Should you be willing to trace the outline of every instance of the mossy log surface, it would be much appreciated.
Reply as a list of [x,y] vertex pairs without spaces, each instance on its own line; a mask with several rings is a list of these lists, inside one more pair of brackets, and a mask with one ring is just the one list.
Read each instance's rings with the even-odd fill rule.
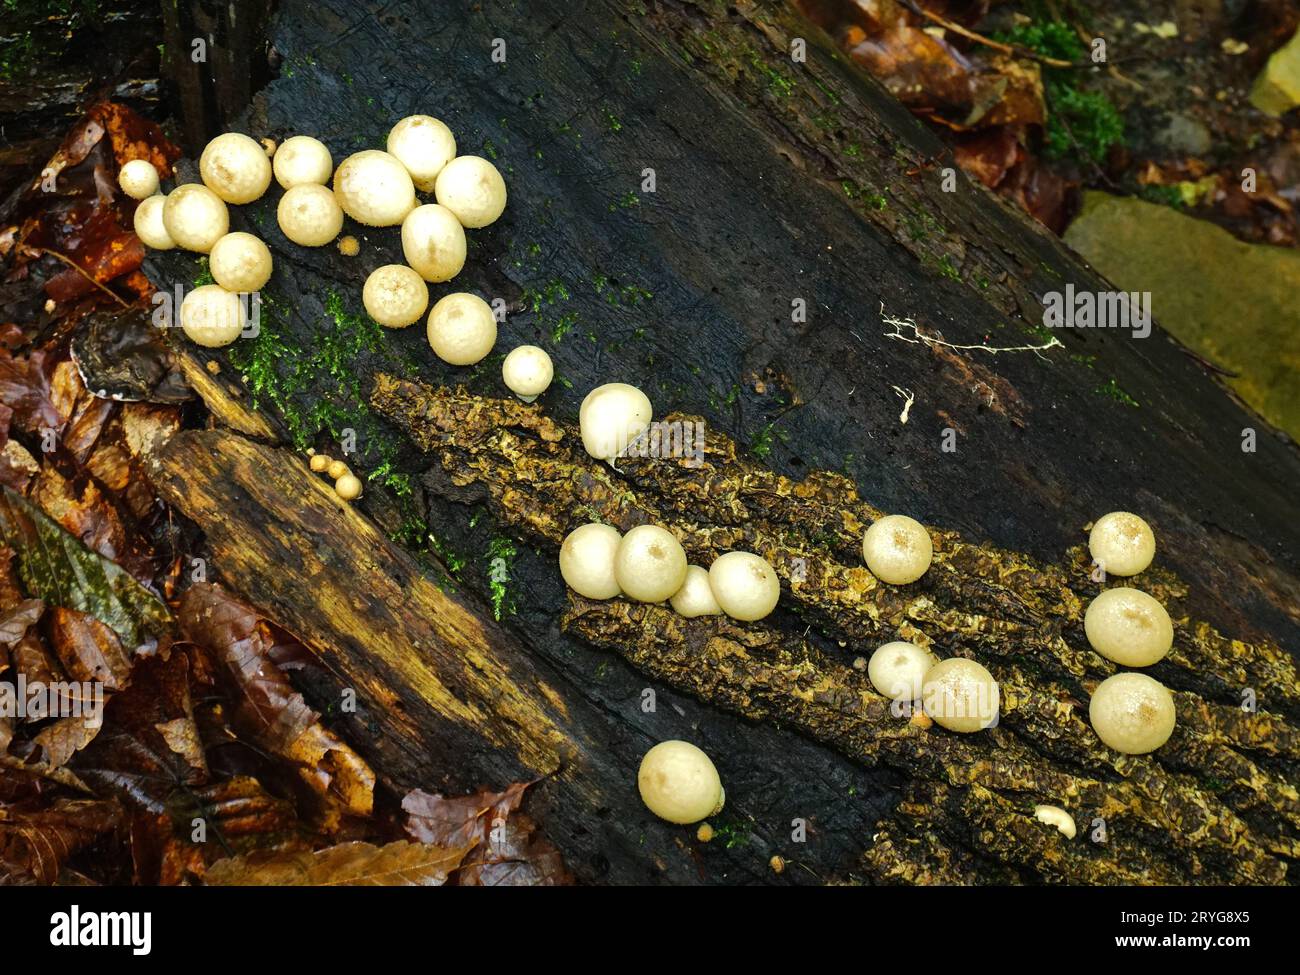
[[[1296,857],[1295,652],[1300,643],[1300,454],[1239,406],[1208,369],[1157,328],[1144,340],[1118,330],[1041,330],[1044,292],[1108,287],[1057,240],[967,180],[942,193],[943,145],[781,2],[636,2],[386,5],[349,0],[283,0],[270,30],[281,68],[239,124],[253,135],[317,134],[339,159],[381,145],[396,118],[427,111],[449,122],[464,152],[494,157],[511,191],[504,218],[471,237],[466,270],[430,296],[466,289],[506,303],[497,351],[474,370],[451,369],[432,357],[421,328],[383,331],[361,312],[361,284],[377,265],[403,261],[397,230],[344,226],[362,245],[358,256],[295,247],[276,228],[278,191],[232,213],[232,227],[262,235],[276,257],[258,338],[197,358],[217,361],[285,443],[332,452],[352,430],[368,491],[357,507],[432,572],[447,571],[467,612],[500,618],[509,673],[544,672],[572,716],[564,735],[601,743],[585,759],[600,787],[583,796],[553,777],[540,787],[541,818],[583,879],[768,880],[1280,881]],[[1179,630],[1174,654],[1151,671],[1179,694],[1176,741],[1155,756],[1124,760],[1099,747],[1086,725],[1087,692],[1111,668],[1087,649],[1078,619],[1093,587],[1079,549],[1091,519],[1116,508],[1141,512],[1157,530],[1157,569],[1138,581],[1168,604]],[[563,531],[599,511],[618,525],[651,514],[676,528],[697,561],[735,545],[768,553],[785,577],[799,558],[806,574],[761,626],[669,619],[657,608],[569,603],[553,555]],[[941,653],[975,656],[1005,682],[1008,707],[998,730],[967,739],[890,717],[850,662],[893,634],[927,637]],[[711,440],[704,469],[655,460],[593,468],[567,446],[583,395],[609,380],[642,385],[658,412],[702,417]],[[639,755],[656,739],[696,740],[712,753],[727,783],[726,842],[701,846],[641,810],[632,784]],[[882,589],[860,564],[860,532],[878,510],[905,512],[938,527],[936,568],[918,587]],[[557,381],[533,409],[500,401],[500,357],[520,343],[542,344],[556,361]],[[471,788],[508,773],[509,762],[409,747],[389,778],[414,784],[434,773]],[[1028,813],[1041,800],[1106,819],[1109,841],[1064,843]],[[149,274],[168,291],[200,276],[185,254],[153,255]],[[270,501],[259,511],[210,510],[257,533],[275,530]],[[232,582],[261,603],[273,598],[270,574]],[[774,852],[800,865],[777,877],[764,866]],[[790,842],[793,819],[810,821],[809,843]],[[808,40],[807,62],[790,61],[793,39]],[[647,683],[659,694],[655,713],[640,708]],[[1260,713],[1238,709],[1249,690]]]

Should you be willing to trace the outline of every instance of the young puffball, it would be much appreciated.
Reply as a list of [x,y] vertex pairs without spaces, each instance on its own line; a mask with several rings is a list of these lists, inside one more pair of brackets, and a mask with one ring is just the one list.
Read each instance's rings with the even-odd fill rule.
[[648,428],[653,414],[650,399],[639,388],[623,383],[610,383],[595,388],[585,397],[580,407],[579,422],[584,448],[593,458],[611,460],[617,457]]
[[427,115],[413,115],[399,121],[389,133],[386,146],[388,152],[400,161],[408,170],[417,189],[426,193],[434,190],[436,178],[450,160],[455,159],[457,148],[453,133],[443,122]]
[[576,528],[566,536],[560,548],[559,565],[562,577],[568,586],[584,597],[602,600],[620,595],[621,591],[615,575],[614,564],[622,536],[614,527],[597,523],[589,523]]
[[506,206],[507,194],[505,183],[496,167],[488,160],[475,156],[460,156],[450,161],[440,172],[435,182],[435,195],[437,202],[451,211],[465,227],[473,229],[485,227],[497,220]]
[[160,182],[157,170],[148,160],[135,159],[129,161],[122,166],[119,173],[119,185],[127,195],[137,200],[144,200],[158,193]]
[[350,469],[346,463],[340,460],[331,460],[326,468],[327,475],[332,479],[337,480],[346,476],[351,473]]
[[344,501],[351,501],[360,497],[362,493],[362,482],[355,476],[351,474],[346,474],[336,480],[334,489],[337,495]]
[[900,515],[888,515],[874,522],[865,533],[863,541],[863,556],[870,571],[881,580],[892,585],[902,585],[916,581],[927,571],[931,563],[933,551],[930,537],[923,525],[908,516]]
[[316,184],[304,183],[288,189],[282,197],[277,207],[277,220],[281,230],[290,241],[306,247],[318,247],[327,244],[337,236],[342,228],[344,215],[333,193],[327,187]]
[[435,204],[427,204],[414,208],[401,223],[401,236],[403,254],[409,265],[427,281],[434,283],[449,281],[461,272],[466,259],[467,243],[463,227],[449,209]]
[[699,566],[689,565],[685,580],[681,587],[670,599],[670,604],[673,610],[685,618],[696,618],[702,616],[721,615],[722,610],[711,588],[709,572]]
[[310,457],[309,466],[313,472],[322,473],[326,471],[333,461],[328,455],[320,454],[314,454]]
[[328,182],[333,172],[332,157],[327,147],[317,139],[309,136],[297,135],[286,140],[275,153],[273,159],[273,171],[276,180],[282,188],[287,190],[299,185],[312,184],[322,185]]
[[1089,550],[1093,559],[1107,574],[1119,576],[1132,576],[1144,571],[1152,562],[1155,552],[1155,538],[1150,526],[1140,516],[1124,511],[1107,513],[1095,522],[1089,537]]
[[427,325],[427,335],[430,346],[438,357],[451,365],[462,366],[475,365],[491,352],[497,338],[497,324],[492,308],[480,297],[467,293],[454,293],[445,296],[436,303],[430,312]]
[[922,696],[924,713],[947,730],[965,733],[975,732],[991,726],[998,717],[1000,699],[998,686],[989,671],[975,661],[958,657],[954,657],[941,661],[930,668],[923,681]]
[[741,621],[757,621],[769,615],[777,604],[780,594],[780,585],[775,571],[767,561],[756,554],[738,551],[725,553],[714,560],[709,570],[709,583],[718,604],[728,616]]
[[880,646],[872,655],[867,665],[868,677],[877,691],[889,699],[899,701],[916,701],[922,697],[925,678],[937,661],[931,653],[915,644],[903,641],[895,641]]
[[1090,703],[1089,716],[1093,729],[1104,744],[1117,751],[1127,754],[1146,754],[1162,746],[1172,734],[1176,723],[1176,712],[1172,695],[1162,684],[1145,674],[1133,673],[1118,673],[1101,682],[1093,692]]
[[685,582],[687,573],[687,558],[681,545],[673,534],[660,526],[647,524],[635,527],[624,535],[614,559],[615,577],[622,592],[632,599],[649,604],[666,601],[679,590]]
[[176,243],[168,233],[163,221],[163,211],[166,200],[165,196],[158,194],[147,198],[138,204],[134,217],[134,232],[147,247],[159,250],[169,250],[176,247]]
[[334,175],[333,187],[336,198],[343,211],[355,220],[366,225],[379,227],[399,225],[416,205],[414,186],[406,168],[389,153],[377,150],[364,150],[350,156],[340,164]]
[[266,284],[272,272],[272,256],[265,243],[253,235],[241,231],[225,234],[213,247],[209,257],[209,270],[216,283],[230,291],[246,293],[255,292]]
[[223,134],[210,141],[201,154],[199,162],[200,175],[204,184],[226,203],[240,205],[254,202],[266,192],[272,177],[272,165],[263,147],[248,135],[232,132]]
[[412,324],[425,314],[428,304],[428,288],[421,276],[405,265],[392,264],[379,267],[369,275],[363,288],[363,304],[368,315],[381,325],[391,328],[403,328]]
[[1055,827],[1068,839],[1075,838],[1077,831],[1074,819],[1066,810],[1054,805],[1040,804],[1035,807],[1034,814],[1037,820]]
[[550,386],[554,373],[552,361],[549,355],[538,346],[526,345],[515,348],[507,355],[502,366],[502,373],[504,384],[524,402],[532,402]]
[[1084,626],[1088,641],[1097,652],[1115,662],[1127,667],[1144,667],[1155,663],[1164,657],[1172,647],[1173,629],[1169,615],[1160,602],[1148,594],[1132,588],[1118,587],[1101,592],[1089,605],[1085,613]]
[[167,195],[162,212],[164,228],[172,240],[179,246],[187,250],[206,254],[229,229],[229,216],[225,202],[206,186],[199,184],[185,184],[175,188]]
[[244,307],[238,295],[214,284],[198,287],[183,299],[180,309],[181,326],[186,335],[198,345],[211,348],[223,347],[233,343],[243,331],[245,320]]
[[652,813],[667,821],[679,824],[693,824],[720,812],[725,803],[725,793],[715,766],[704,752],[694,745],[684,741],[670,740],[658,744],[650,749],[643,758],[638,774],[638,787],[642,800]]

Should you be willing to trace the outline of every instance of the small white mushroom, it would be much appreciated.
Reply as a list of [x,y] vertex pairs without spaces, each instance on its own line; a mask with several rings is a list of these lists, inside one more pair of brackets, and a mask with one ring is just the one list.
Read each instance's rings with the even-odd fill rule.
[[337,495],[344,501],[353,501],[361,496],[363,488],[362,482],[356,476],[349,473],[344,475],[337,479],[334,489]]
[[347,215],[366,225],[379,227],[399,225],[416,205],[414,186],[406,168],[389,153],[377,150],[367,150],[351,155],[340,164],[334,175],[333,187],[338,203]]
[[502,372],[503,380],[507,387],[525,402],[532,402],[550,386],[554,373],[552,361],[549,355],[540,347],[529,345],[514,348],[503,361]]
[[667,821],[679,824],[693,824],[720,812],[725,803],[725,793],[716,768],[707,755],[695,745],[682,741],[672,740],[659,743],[645,754],[638,772],[638,787],[642,800],[652,813]]
[[185,297],[180,308],[181,325],[187,337],[200,346],[214,348],[226,346],[234,342],[243,331],[245,322],[244,308],[239,296],[217,285],[213,284],[199,287]]
[[1085,613],[1084,623],[1087,640],[1097,652],[1115,662],[1127,667],[1144,667],[1156,663],[1166,655],[1172,647],[1173,629],[1169,615],[1160,602],[1148,594],[1129,587],[1117,587],[1101,592],[1089,605]]
[[231,132],[218,136],[208,143],[200,156],[199,169],[203,183],[226,203],[241,205],[256,201],[266,192],[272,177],[272,165],[263,146],[247,135]]
[[670,599],[670,604],[673,610],[685,618],[696,618],[701,616],[720,615],[722,610],[711,588],[709,572],[701,567],[689,564],[685,580],[680,588]]
[[998,717],[1000,698],[998,685],[988,670],[976,662],[965,658],[955,657],[941,661],[930,668],[923,681],[922,694],[924,713],[947,730],[965,733],[975,732],[991,726]]
[[863,556],[870,571],[881,580],[892,585],[903,585],[916,581],[927,571],[931,563],[933,551],[930,537],[923,525],[908,516],[900,515],[888,515],[874,522],[865,533],[863,543]]
[[459,156],[446,164],[438,175],[435,185],[435,195],[438,203],[448,208],[466,228],[480,228],[489,225],[499,218],[507,203],[507,192],[503,178],[495,166],[487,160],[477,156]]
[[937,662],[933,654],[913,643],[902,641],[895,641],[880,646],[872,655],[867,664],[868,677],[877,691],[889,699],[899,701],[913,701],[921,699],[926,676]]
[[269,279],[272,272],[272,255],[263,241],[251,234],[242,231],[225,234],[213,247],[209,257],[209,271],[217,284],[233,292],[252,293],[263,287]]
[[579,421],[584,448],[594,458],[610,461],[622,454],[649,426],[653,413],[650,400],[639,388],[623,383],[609,383],[598,387],[589,392],[580,406]]
[[437,283],[450,280],[460,273],[466,260],[467,244],[464,228],[449,209],[436,204],[427,204],[414,208],[402,221],[401,238],[403,253],[409,265],[427,281]]
[[273,155],[273,170],[276,181],[286,190],[298,185],[311,184],[323,185],[328,182],[333,172],[333,159],[328,149],[321,141],[309,136],[297,135],[286,140]]
[[333,193],[326,187],[318,184],[304,183],[288,189],[281,198],[277,207],[277,220],[281,230],[290,241],[306,247],[318,247],[327,244],[337,236],[342,228],[344,215]]
[[1127,754],[1144,754],[1156,750],[1168,741],[1176,725],[1176,710],[1172,695],[1162,684],[1145,674],[1127,672],[1113,675],[1100,683],[1090,697],[1089,716],[1093,729],[1104,744],[1117,751]]
[[175,188],[167,196],[163,206],[163,221],[166,232],[177,245],[187,250],[206,254],[229,229],[229,216],[225,202],[206,186],[199,184],[185,184]]
[[1156,546],[1154,535],[1146,521],[1137,515],[1123,510],[1105,514],[1095,522],[1089,537],[1089,551],[1094,561],[1108,574],[1119,576],[1132,576],[1144,571],[1153,560]]
[[144,200],[158,193],[160,182],[157,170],[147,159],[133,159],[122,165],[119,174],[119,185],[127,195],[137,200]]
[[146,246],[158,250],[169,250],[176,247],[176,243],[167,232],[163,219],[163,212],[166,200],[165,196],[158,194],[141,201],[136,209],[133,221],[135,233]]
[[427,286],[419,274],[405,265],[391,264],[378,268],[369,275],[363,287],[363,304],[368,315],[381,325],[391,328],[404,328],[414,323],[423,316],[428,306],[429,296]]
[[1077,831],[1074,819],[1068,812],[1059,806],[1044,804],[1036,805],[1034,811],[1035,818],[1039,821],[1055,827],[1065,836],[1070,839],[1075,838]]
[[779,600],[780,586],[776,572],[766,560],[755,554],[747,552],[728,552],[715,559],[709,570],[709,582],[714,595],[723,612],[734,619],[745,621],[761,620],[772,612]]
[[430,346],[438,357],[451,365],[464,366],[476,364],[491,352],[497,338],[497,324],[492,308],[480,297],[467,293],[454,293],[445,296],[436,303],[430,312],[427,325],[427,335]]
[[615,577],[622,592],[632,599],[642,602],[655,603],[666,601],[679,590],[685,581],[687,573],[687,558],[680,543],[673,534],[663,527],[648,524],[635,527],[624,535],[615,556]]
[[436,179],[448,162],[455,158],[457,149],[453,133],[443,122],[427,115],[414,115],[402,119],[389,132],[386,149],[406,167],[416,187],[422,192],[434,191]]
[[559,565],[562,577],[569,587],[586,598],[604,600],[620,595],[621,591],[615,575],[614,562],[622,536],[614,527],[597,523],[588,523],[573,530],[565,538],[560,548]]

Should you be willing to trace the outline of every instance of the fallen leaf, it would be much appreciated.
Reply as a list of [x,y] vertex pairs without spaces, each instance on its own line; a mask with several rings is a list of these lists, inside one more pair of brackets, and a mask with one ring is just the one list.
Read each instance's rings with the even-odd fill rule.
[[231,886],[263,885],[278,886],[441,886],[467,853],[467,847],[446,848],[403,841],[397,841],[381,847],[361,842],[350,842],[313,852],[256,854],[219,861],[208,868],[204,880],[208,885]]
[[68,857],[119,825],[122,811],[116,803],[107,801],[59,799],[41,808],[30,809],[14,806],[0,806],[0,884],[53,884]]
[[111,629],[88,614],[55,606],[50,612],[47,635],[49,643],[71,678],[76,681],[101,683],[107,691],[125,689],[130,680],[132,661]]

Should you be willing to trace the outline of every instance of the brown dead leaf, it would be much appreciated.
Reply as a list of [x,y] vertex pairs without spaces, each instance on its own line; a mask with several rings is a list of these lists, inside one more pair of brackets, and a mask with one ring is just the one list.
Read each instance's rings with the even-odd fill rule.
[[469,848],[463,847],[446,848],[401,841],[380,847],[360,842],[349,842],[314,852],[257,854],[219,861],[207,870],[204,880],[209,885],[234,886],[259,885],[284,886],[440,886],[460,863]]
[[115,634],[109,627],[85,613],[56,606],[49,614],[47,633],[50,645],[59,658],[68,674],[77,681],[102,683],[106,690],[122,690],[130,681],[132,661]]
[[494,826],[504,823],[511,813],[518,808],[530,783],[513,783],[500,793],[485,790],[466,796],[449,798],[417,789],[408,793],[402,800],[402,809],[406,816],[404,827],[408,835],[420,842],[446,846],[476,845],[485,842]]
[[43,601],[38,599],[26,599],[10,610],[0,615],[0,644],[7,648],[11,647],[25,636],[29,627],[36,623],[44,613],[45,605]]
[[114,801],[58,799],[40,808],[30,809],[18,806],[0,806],[0,884],[53,884],[67,858],[105,833],[114,830],[121,821],[121,809]]
[[64,767],[74,755],[94,740],[103,725],[97,720],[88,720],[88,716],[69,716],[58,720],[41,729],[34,737],[33,742],[42,749],[37,763],[46,768],[57,769]]

